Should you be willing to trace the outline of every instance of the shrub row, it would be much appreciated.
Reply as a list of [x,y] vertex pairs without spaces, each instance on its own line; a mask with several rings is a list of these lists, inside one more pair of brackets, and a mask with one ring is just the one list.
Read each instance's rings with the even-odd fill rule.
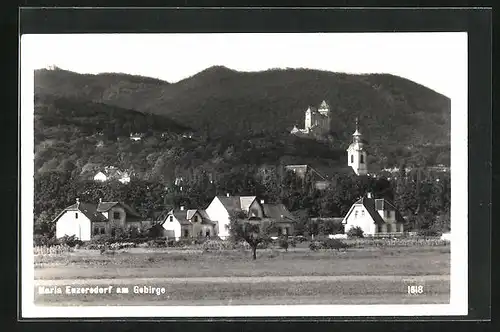
[[38,246],[34,246],[34,255],[45,255],[60,254],[69,252],[73,251],[73,248],[67,245],[61,245],[57,244],[59,245],[54,245],[48,246],[44,245]]
[[350,245],[338,239],[327,239],[329,240],[321,241],[314,241],[309,244],[309,248],[313,251],[316,251],[320,249],[328,249],[332,250],[333,249],[338,250],[342,249],[346,249],[351,246]]
[[439,238],[361,238],[359,239],[346,239],[345,242],[352,247],[358,248],[365,247],[375,246],[376,247],[401,247],[424,246],[444,246],[449,245],[449,241],[442,240]]

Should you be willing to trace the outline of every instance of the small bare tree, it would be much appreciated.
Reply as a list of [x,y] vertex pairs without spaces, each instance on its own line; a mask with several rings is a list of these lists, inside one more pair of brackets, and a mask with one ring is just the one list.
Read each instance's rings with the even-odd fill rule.
[[261,243],[267,243],[271,241],[270,234],[276,229],[274,223],[268,221],[254,220],[248,220],[243,212],[237,212],[230,214],[230,221],[229,230],[231,239],[235,242],[243,240],[248,243],[252,250],[252,256],[253,260],[256,260],[256,254],[257,246]]

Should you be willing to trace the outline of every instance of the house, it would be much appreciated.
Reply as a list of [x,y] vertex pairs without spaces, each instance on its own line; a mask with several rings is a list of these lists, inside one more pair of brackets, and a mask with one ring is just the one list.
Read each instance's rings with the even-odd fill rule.
[[209,219],[215,222],[215,229],[218,236],[223,239],[227,238],[229,234],[230,215],[234,213],[241,213],[249,220],[253,220],[257,222],[261,222],[267,220],[275,222],[281,234],[292,234],[295,221],[294,217],[290,213],[283,204],[265,204],[263,200],[258,200],[256,196],[231,196],[228,194],[225,196],[216,196],[205,210]]
[[107,181],[108,178],[104,172],[100,171],[94,176],[94,181],[98,181],[103,182]]
[[106,221],[102,223],[96,223],[93,228],[93,234],[96,235],[102,232],[102,228],[104,228],[105,233],[114,236],[117,229],[119,229],[127,231],[133,228],[140,230],[142,226],[142,218],[140,214],[128,205],[122,202],[104,202],[100,201],[97,207],[97,212],[99,212],[106,217]]
[[144,134],[142,133],[130,133],[130,140],[136,141],[140,141],[144,136]]
[[110,166],[106,166],[103,171],[99,171],[94,177],[94,181],[107,182],[105,181],[112,180],[117,180],[122,183],[125,184],[129,183],[131,179],[130,177],[130,173],[127,171],[122,171],[117,168],[118,167]]
[[160,223],[164,229],[164,236],[168,238],[175,238],[176,241],[182,238],[205,237],[212,237],[217,235],[217,223],[211,220],[208,216],[205,210],[197,209],[185,209],[182,205],[179,210],[171,210],[166,215],[161,217]]
[[364,197],[355,202],[347,213],[342,222],[344,225],[346,234],[352,227],[360,227],[365,235],[372,236],[391,233],[403,233],[405,220],[401,214],[396,208],[393,203],[385,199],[374,199],[370,193],[368,193],[367,197]]
[[286,165],[284,170],[291,172],[304,181],[306,175],[310,175],[314,184],[315,188],[319,190],[323,190],[327,188],[331,185],[331,182],[323,175],[310,166],[308,165]]
[[67,207],[57,215],[53,221],[56,225],[56,238],[61,238],[65,236],[73,236],[83,241],[87,241],[91,239],[93,226],[97,224],[104,223],[107,221],[106,217],[97,211],[96,206],[93,204],[80,202],[77,197],[76,203]]
[[101,235],[105,234],[114,236],[117,229],[124,231],[128,231],[132,229],[140,230],[143,225],[143,221],[140,215],[132,208],[126,204],[121,202],[101,202],[98,204],[80,202],[77,197],[76,203],[66,208],[60,213],[56,217],[53,221],[56,225],[56,237],[59,238],[66,236],[74,236],[83,241],[87,241],[97,235]]

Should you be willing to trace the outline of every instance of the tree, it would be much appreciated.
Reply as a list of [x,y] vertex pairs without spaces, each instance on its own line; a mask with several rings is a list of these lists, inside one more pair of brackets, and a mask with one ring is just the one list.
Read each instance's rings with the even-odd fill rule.
[[271,241],[270,236],[271,232],[275,231],[274,223],[251,220],[246,219],[246,217],[243,212],[236,212],[231,214],[230,215],[230,220],[229,231],[231,240],[235,242],[243,240],[248,243],[252,250],[252,256],[253,260],[256,260],[256,254],[257,246],[261,243],[267,243]]

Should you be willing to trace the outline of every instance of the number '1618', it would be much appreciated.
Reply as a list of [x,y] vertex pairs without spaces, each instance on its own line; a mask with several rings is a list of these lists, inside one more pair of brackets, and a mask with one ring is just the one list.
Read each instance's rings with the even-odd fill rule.
[[417,286],[413,285],[411,286],[407,286],[408,292],[408,294],[412,294],[413,295],[418,294],[422,294],[423,292],[423,286],[421,285]]

